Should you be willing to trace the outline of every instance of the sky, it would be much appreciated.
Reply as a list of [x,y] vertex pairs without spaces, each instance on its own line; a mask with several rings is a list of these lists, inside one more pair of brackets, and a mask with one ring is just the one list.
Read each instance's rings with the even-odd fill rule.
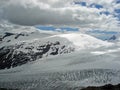
[[75,28],[74,26],[74,28],[70,27],[61,27],[63,26],[59,27],[49,26],[43,26],[37,25],[39,26],[34,26],[37,28],[41,30],[45,30],[49,31],[47,30],[52,31],[64,31],[62,32],[67,31],[79,31],[79,28]]
[[51,26],[51,25],[57,27],[71,27],[78,28],[81,30],[99,30],[116,31],[120,31],[120,0],[0,0],[0,20],[6,20],[12,23],[23,25],[34,26],[34,25]]

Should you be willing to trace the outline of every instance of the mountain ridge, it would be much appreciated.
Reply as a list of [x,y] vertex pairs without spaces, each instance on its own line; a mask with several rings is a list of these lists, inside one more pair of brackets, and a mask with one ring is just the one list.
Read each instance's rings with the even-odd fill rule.
[[[1,66],[0,69],[10,68],[13,67],[21,65],[27,63],[27,62],[36,60],[40,58],[49,56],[50,55],[56,55],[65,53],[69,53],[73,52],[77,50],[84,49],[95,48],[94,46],[96,46],[96,48],[100,47],[104,46],[106,47],[111,45],[113,44],[105,41],[99,40],[91,36],[85,34],[79,33],[74,33],[58,34],[48,33],[43,31],[43,32],[36,30],[35,29],[30,31],[31,32],[26,32],[26,30],[25,31],[20,28],[21,32],[13,33],[13,30],[11,33],[10,30],[3,32],[2,31],[1,38],[2,40],[0,41],[1,47],[0,45],[0,49],[1,63],[0,61]],[[26,29],[28,30],[30,29],[28,28]],[[18,28],[17,30],[19,30]],[[30,28],[31,30],[31,27]]]

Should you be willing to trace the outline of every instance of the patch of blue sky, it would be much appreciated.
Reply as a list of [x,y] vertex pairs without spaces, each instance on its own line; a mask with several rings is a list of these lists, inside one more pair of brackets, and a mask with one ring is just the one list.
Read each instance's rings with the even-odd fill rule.
[[76,28],[64,27],[59,28],[62,30],[71,31],[79,31],[79,28]]
[[119,34],[117,33],[119,32],[112,31],[108,31],[96,30],[91,30],[93,31],[88,31],[87,34],[91,35],[99,39],[104,40],[108,40],[111,36]]
[[87,32],[94,33],[98,33],[111,34],[117,34],[119,32],[112,31],[108,31],[96,30],[91,30],[93,31],[89,31]]
[[115,12],[119,14],[120,14],[120,9],[115,9]]
[[99,4],[92,3],[90,6],[90,7],[99,9],[103,8],[103,6]]
[[120,3],[120,0],[116,0],[116,3]]
[[[103,6],[98,4],[93,3],[89,5],[89,7],[96,8],[100,9],[104,7]],[[74,4],[83,6],[87,6],[87,3],[85,2],[74,2]]]
[[56,28],[52,26],[37,26],[35,27],[42,30],[55,31],[56,29]]
[[[115,14],[114,17],[118,18],[118,21],[120,21],[120,14]],[[120,22],[119,23],[120,25]]]
[[62,31],[79,31],[79,28],[75,28],[67,27],[59,27],[59,28],[52,26],[37,26],[35,27],[41,30],[53,31],[57,31],[55,30],[60,29]]
[[100,14],[110,15],[110,12],[108,11],[102,11],[104,12],[100,12]]
[[114,17],[117,17],[120,22],[120,9],[116,9],[114,10],[116,14],[115,13]]
[[84,6],[86,6],[86,2],[74,2],[74,4]]

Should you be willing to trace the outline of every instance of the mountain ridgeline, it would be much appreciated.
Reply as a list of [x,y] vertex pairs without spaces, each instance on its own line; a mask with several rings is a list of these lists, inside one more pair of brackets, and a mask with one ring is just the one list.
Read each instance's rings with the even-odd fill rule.
[[13,25],[10,28],[10,25],[6,25],[4,26],[2,25],[0,29],[1,29],[0,34],[0,69],[4,69],[7,68],[7,69],[22,65],[28,63],[32,61],[38,60],[45,57],[57,55],[74,52],[75,51],[80,49],[84,49],[95,48],[94,45],[96,45],[96,47],[107,46],[111,45],[111,43],[106,42],[85,34],[77,33],[68,33],[64,34],[59,32],[54,32],[38,30],[37,29],[32,27],[28,27]]
[[[0,49],[0,69],[4,69],[7,68],[7,69],[18,66],[25,64],[32,61],[38,60],[38,59],[52,55],[56,55],[65,53],[69,53],[74,51],[74,48],[72,47],[67,46],[63,44],[61,44],[61,42],[56,40],[56,41],[51,42],[46,40],[45,42],[41,42],[40,40],[34,40],[31,42],[23,42],[25,41],[18,43],[16,43],[16,42],[19,37],[23,37],[23,38],[28,36],[28,33],[27,35],[25,34],[19,33],[21,34],[17,34],[5,32],[4,36],[2,37],[1,42],[2,43],[7,43],[7,45],[5,46],[3,45]],[[12,43],[11,45],[12,39],[9,39],[10,36],[14,37],[15,43]],[[6,38],[6,42],[5,41]]]

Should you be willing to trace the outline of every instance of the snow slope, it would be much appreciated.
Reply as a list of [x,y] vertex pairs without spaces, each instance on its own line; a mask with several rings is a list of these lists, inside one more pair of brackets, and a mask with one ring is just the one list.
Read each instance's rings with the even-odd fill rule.
[[[120,60],[119,62],[120,55],[119,57],[120,50],[112,52],[107,53],[102,55],[98,55],[91,53],[102,49],[98,48],[98,49],[90,50],[79,51],[72,53],[71,53],[64,55],[53,56],[44,58],[41,59],[24,65],[19,67],[13,68],[6,70],[0,70],[0,87],[17,88],[23,90],[78,90],[83,87],[90,86],[98,86],[108,84],[118,84],[120,81]],[[106,48],[103,50],[108,50],[112,48]],[[113,50],[118,49],[115,47],[111,49]],[[76,88],[79,87],[78,89]]]
[[[119,62],[120,55],[119,57],[120,51],[120,45],[119,43],[115,44],[110,42],[100,40],[89,35],[77,32],[78,33],[69,33],[49,32],[38,30],[33,27],[29,27],[10,24],[5,22],[5,23],[0,24],[0,69],[4,69],[0,71],[0,87],[7,88],[16,88],[22,90],[78,90],[83,87],[94,85],[97,86],[106,84],[110,83],[112,84],[116,84],[120,82],[120,60]],[[10,69],[5,69],[8,68]]]
[[66,38],[71,42],[77,47],[82,49],[93,48],[97,48],[103,46],[109,46],[113,44],[111,43],[109,43],[105,41],[100,40],[89,35],[80,33],[69,33],[71,34],[67,34],[57,35],[64,38]]
[[80,33],[79,32],[73,33],[68,33],[54,32],[48,31],[48,32],[36,29],[36,28],[28,26],[22,26],[4,22],[0,24],[0,45],[0,54],[1,60],[0,65],[1,63],[0,69],[10,68],[22,65],[35,60],[38,59],[46,57],[69,53],[80,50],[85,49],[95,48],[102,47],[108,47],[114,44],[112,43],[100,40],[89,35]]
[[94,47],[104,46],[108,46],[113,44],[111,43],[109,43],[105,41],[103,41],[89,35],[80,33],[79,32],[73,33],[66,32],[65,34],[61,33],[62,32],[48,31],[38,30],[37,28],[28,26],[24,26],[12,24],[6,21],[2,21],[4,22],[0,22],[0,38],[4,39],[2,41],[2,43],[0,40],[1,46],[0,46],[1,48],[3,43],[4,46],[8,45],[24,42],[33,42],[38,40],[38,41],[42,40],[42,42],[49,41],[47,40],[55,41],[59,40],[66,42],[70,42],[66,44],[71,44],[71,43],[75,45],[77,47],[82,48],[80,49],[85,49],[91,47],[89,48],[96,46]]

